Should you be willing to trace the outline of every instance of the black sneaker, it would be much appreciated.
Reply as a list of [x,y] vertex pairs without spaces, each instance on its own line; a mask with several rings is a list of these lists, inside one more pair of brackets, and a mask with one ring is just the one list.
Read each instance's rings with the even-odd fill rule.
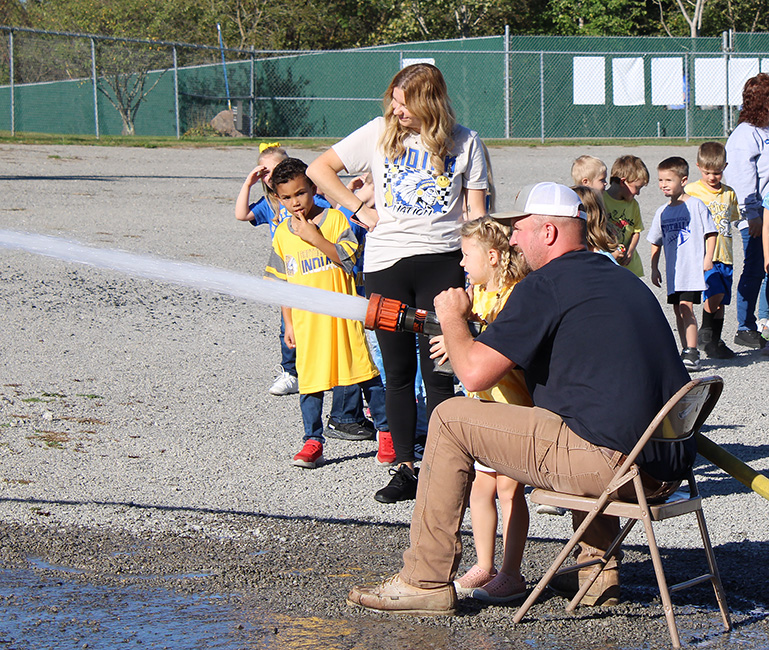
[[707,328],[701,327],[698,331],[698,349],[705,349],[708,344],[712,342],[713,335],[713,331],[711,328]]
[[746,347],[757,349],[762,347],[762,338],[760,334],[757,330],[738,330],[734,338],[734,343]]
[[381,503],[393,503],[404,500],[415,500],[417,485],[418,469],[413,470],[406,465],[403,464],[396,468],[390,468],[389,473],[393,476],[386,487],[376,492],[374,498]]
[[365,420],[361,422],[346,423],[342,423],[329,416],[325,434],[327,437],[350,441],[374,440],[376,437],[376,430],[372,422]]
[[681,358],[686,368],[691,370],[695,370],[699,368],[699,362],[700,358],[699,351],[695,348],[684,348],[681,354]]
[[704,350],[709,358],[720,359],[730,359],[736,355],[731,349],[727,347],[723,340],[715,341],[712,340],[705,345]]

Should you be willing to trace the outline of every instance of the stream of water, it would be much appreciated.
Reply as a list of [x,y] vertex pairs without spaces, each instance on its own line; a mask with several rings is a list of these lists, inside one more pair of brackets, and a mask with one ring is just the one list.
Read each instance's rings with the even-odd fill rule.
[[72,263],[77,263],[125,273],[135,277],[187,286],[202,290],[217,292],[262,303],[285,306],[352,320],[364,321],[368,304],[365,298],[293,284],[262,279],[251,275],[192,263],[171,260],[113,249],[103,249],[84,245],[71,240],[45,235],[0,229],[0,247],[22,250]]

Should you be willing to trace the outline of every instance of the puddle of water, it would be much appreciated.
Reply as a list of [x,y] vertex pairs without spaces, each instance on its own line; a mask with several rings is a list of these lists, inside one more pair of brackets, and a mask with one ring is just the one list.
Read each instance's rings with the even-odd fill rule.
[[[57,571],[57,576],[40,575],[32,569],[0,570],[0,646],[22,650],[87,648],[91,650],[111,650],[115,648],[185,650],[347,650],[363,648],[373,650],[394,648],[495,650],[522,648],[531,650],[652,650],[650,645],[632,646],[595,643],[545,634],[533,635],[524,631],[512,641],[487,629],[471,630],[421,625],[410,618],[372,616],[353,620],[299,617],[265,611],[269,603],[260,601],[256,608],[253,599],[229,599],[222,595],[192,595],[140,584],[117,586],[96,586],[68,578],[74,574],[83,574],[81,570],[51,564],[35,557],[29,564],[39,571]],[[759,608],[749,612],[732,612],[733,619],[742,619],[736,630],[727,636],[715,623],[704,629],[684,629],[683,617],[679,617],[679,629],[687,647],[698,648],[760,649],[769,647],[769,635],[764,627],[751,625],[767,620],[768,611]],[[172,577],[201,577],[205,574]]]
[[249,640],[249,630],[238,621],[226,605],[212,597],[182,595],[160,589],[145,589],[134,586],[116,587],[102,587],[59,579],[42,578],[30,570],[8,571],[0,571],[0,645],[21,650],[47,648],[87,648],[91,650],[112,650],[116,647],[127,648],[193,648],[231,650],[244,647]]
[[[351,622],[346,620],[273,614],[234,604],[217,595],[189,595],[158,588],[146,588],[140,585],[114,586],[96,586],[67,579],[68,574],[82,574],[83,570],[51,564],[38,558],[30,558],[30,565],[40,571],[58,571],[57,577],[41,576],[31,569],[15,570],[0,570],[0,646],[23,650],[46,648],[87,648],[91,650],[111,650],[115,648],[223,650],[345,650],[362,647],[370,649],[398,647],[425,650],[454,647],[470,647],[480,650],[498,650],[510,646],[486,633],[414,628],[408,620],[402,629],[398,622],[376,620]],[[398,635],[403,635],[402,643],[395,642]],[[389,629],[383,636],[383,626]]]

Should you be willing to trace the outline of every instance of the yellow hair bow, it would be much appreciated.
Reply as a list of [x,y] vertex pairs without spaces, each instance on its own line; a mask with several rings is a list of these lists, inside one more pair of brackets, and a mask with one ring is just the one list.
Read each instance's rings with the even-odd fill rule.
[[275,142],[273,143],[260,143],[259,148],[259,152],[261,153],[265,150],[271,148],[276,148],[280,147],[280,143],[279,142]]

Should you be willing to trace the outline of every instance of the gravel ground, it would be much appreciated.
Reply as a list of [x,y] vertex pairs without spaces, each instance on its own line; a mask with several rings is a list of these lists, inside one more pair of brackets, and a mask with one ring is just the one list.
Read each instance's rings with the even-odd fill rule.
[[[584,609],[575,616],[565,615],[561,598],[542,600],[522,626],[511,626],[511,609],[464,603],[459,617],[405,620],[360,613],[343,605],[349,585],[394,572],[406,543],[412,503],[383,506],[371,497],[389,478],[375,463],[375,443],[327,442],[323,469],[301,472],[287,462],[300,445],[302,427],[297,398],[267,395],[279,357],[277,308],[185,287],[137,279],[118,273],[0,248],[0,303],[3,307],[0,380],[0,563],[6,570],[0,580],[0,640],[18,648],[39,647],[15,616],[32,602],[7,586],[18,570],[60,585],[103,586],[106,590],[138,585],[149,599],[158,587],[183,596],[224,594],[229,613],[214,615],[233,630],[231,645],[214,645],[213,634],[167,642],[166,647],[295,647],[292,635],[311,648],[391,647],[657,648],[669,644],[641,535],[631,534],[623,576],[626,601],[608,614]],[[234,198],[258,154],[252,149],[158,149],[0,145],[0,228],[69,237],[88,244],[261,275],[269,249],[269,233],[233,219]],[[700,586],[675,598],[683,640],[692,646],[714,648],[769,648],[766,553],[769,543],[769,503],[703,459],[697,466],[708,522],[736,625],[734,633],[723,636],[711,592]],[[726,389],[704,432],[761,473],[769,471],[768,410],[769,358],[740,347],[734,360],[704,363],[702,373],[724,376]],[[584,152],[608,162],[625,151],[615,147],[492,148],[500,210],[519,186],[540,180],[568,181],[571,160]],[[569,528],[567,518],[532,515],[531,538],[523,573],[536,578]],[[695,525],[672,523],[658,528],[672,580],[686,566],[700,567]],[[60,623],[53,647],[68,647],[82,637],[94,648],[106,635],[83,622],[62,627],[69,601],[64,591],[55,592],[40,620]],[[696,147],[646,147],[637,150],[652,171],[661,159],[678,153],[694,163]],[[663,198],[653,182],[639,197],[646,226]],[[726,343],[736,328],[734,307],[727,309]],[[642,239],[641,254],[648,269],[649,247]],[[319,152],[292,151],[309,162]],[[464,561],[473,563],[471,542]]]

